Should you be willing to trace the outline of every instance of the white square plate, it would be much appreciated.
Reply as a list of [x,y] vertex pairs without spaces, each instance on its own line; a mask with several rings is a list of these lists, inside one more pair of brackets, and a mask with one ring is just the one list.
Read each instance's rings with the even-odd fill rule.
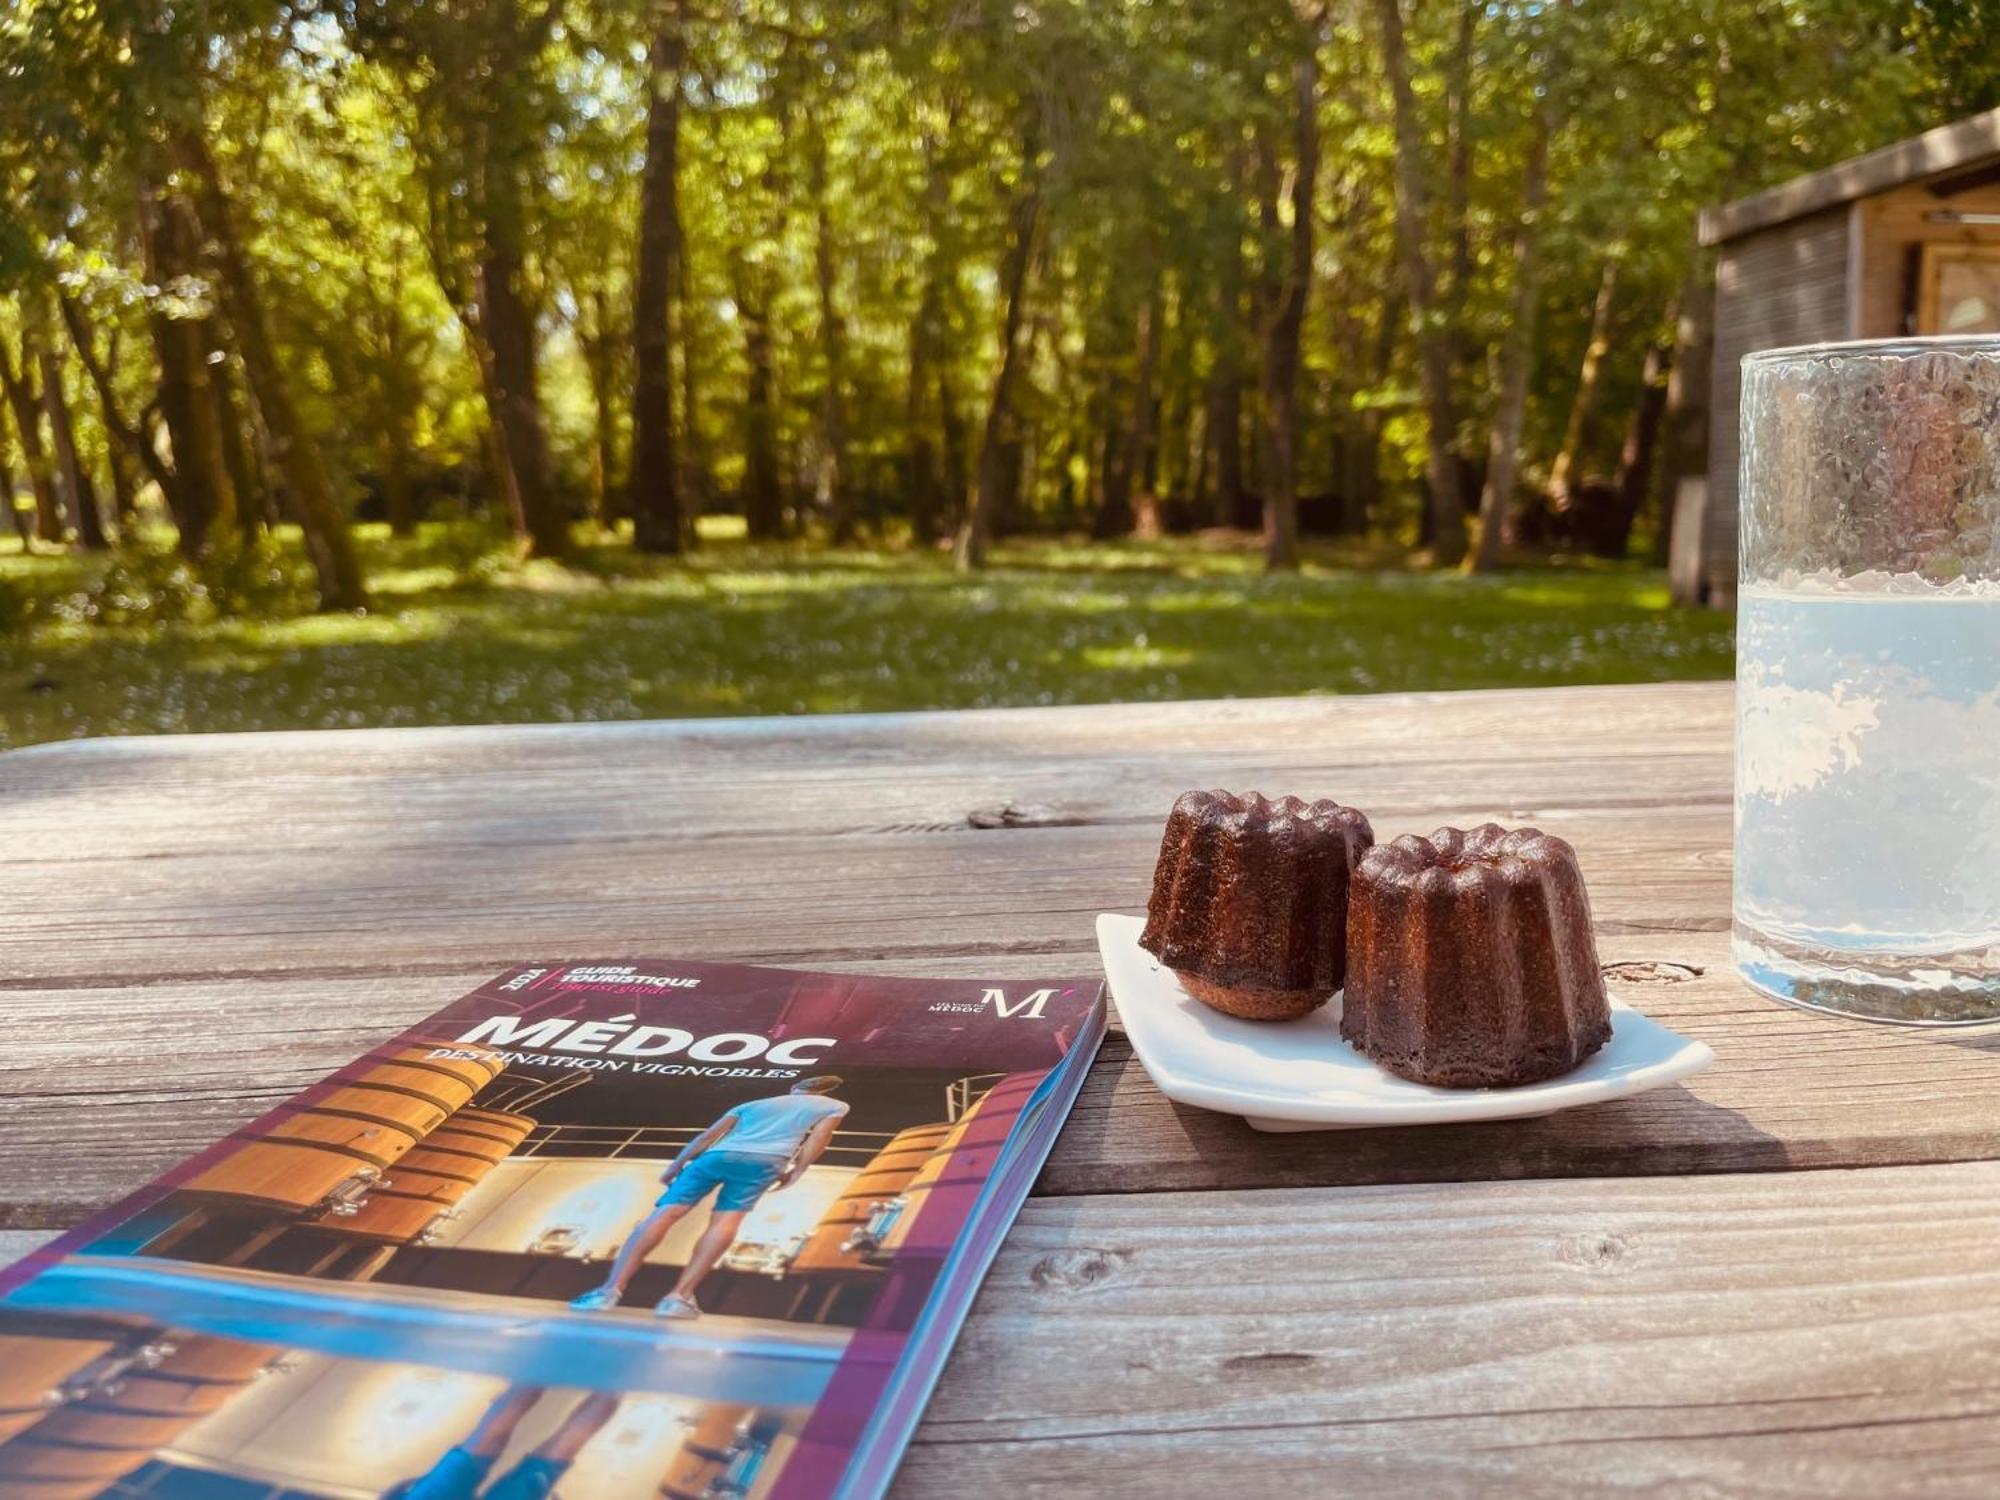
[[1175,974],[1138,945],[1144,922],[1136,917],[1105,912],[1096,921],[1105,974],[1132,1048],[1162,1093],[1182,1103],[1242,1115],[1255,1128],[1270,1131],[1356,1128],[1526,1118],[1632,1095],[1686,1078],[1714,1060],[1709,1046],[1670,1031],[1613,996],[1611,1040],[1578,1069],[1547,1082],[1506,1089],[1445,1089],[1409,1082],[1379,1068],[1339,1037],[1340,997],[1297,1022],[1255,1023],[1223,1014],[1189,997]]

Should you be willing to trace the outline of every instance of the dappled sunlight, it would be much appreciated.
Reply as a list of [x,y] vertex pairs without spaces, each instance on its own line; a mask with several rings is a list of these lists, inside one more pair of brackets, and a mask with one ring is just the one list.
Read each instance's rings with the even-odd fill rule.
[[[643,558],[615,589],[603,577],[635,560],[628,548],[600,542],[594,570],[514,563],[489,531],[428,527],[407,543],[364,534],[384,583],[370,612],[102,626],[52,613],[0,647],[0,736],[10,746],[75,735],[981,707],[1714,677],[1730,670],[1730,622],[1713,614],[1665,611],[1659,575],[1629,570],[1508,575],[1488,582],[1441,574],[1318,572],[1276,577],[1183,540],[1084,550],[1059,541],[1009,544],[1011,566],[969,578],[891,550],[853,555],[892,565],[834,567],[823,550],[797,543],[788,562],[747,543],[719,543],[683,563]],[[84,563],[5,558],[0,569],[35,568],[40,599],[82,587]],[[1116,559],[1110,567],[1084,568],[1084,556]]]

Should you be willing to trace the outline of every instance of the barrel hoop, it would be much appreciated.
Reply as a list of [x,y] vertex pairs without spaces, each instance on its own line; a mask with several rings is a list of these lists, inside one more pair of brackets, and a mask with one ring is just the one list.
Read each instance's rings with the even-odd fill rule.
[[526,1130],[517,1130],[505,1136],[496,1136],[492,1130],[480,1130],[476,1124],[465,1124],[455,1114],[437,1129],[463,1136],[468,1140],[484,1140],[488,1146],[496,1146],[505,1152],[513,1151],[527,1134]]
[[[452,1069],[427,1058],[395,1057],[375,1060],[374,1066],[396,1066],[414,1068],[447,1077],[464,1086],[468,1081],[464,1076]],[[483,1062],[470,1059],[457,1059],[462,1063],[483,1068],[487,1065]],[[494,1069],[488,1076],[488,1081],[497,1076],[500,1070]]]
[[359,1160],[369,1165],[386,1170],[398,1159],[393,1156],[387,1156],[357,1147],[274,1133],[252,1138],[260,1142],[325,1151]]
[[[478,1162],[482,1168],[490,1168],[495,1163],[476,1152],[454,1152],[450,1146],[437,1146],[428,1140],[421,1140],[410,1151],[410,1156],[415,1156],[420,1152],[426,1156],[455,1156],[466,1162]],[[429,1166],[410,1166],[411,1172],[431,1172]],[[436,1176],[447,1178],[459,1175],[454,1172],[436,1172]]]
[[436,1129],[456,1131],[477,1139],[504,1146],[510,1150],[526,1135],[526,1131],[510,1131],[504,1134],[478,1128],[479,1122],[465,1123],[462,1117],[465,1111],[460,1110],[449,1118]]
[[484,1122],[497,1122],[506,1127],[532,1128],[536,1122],[532,1117],[518,1113],[473,1106],[467,1106],[459,1112],[462,1116],[476,1118]]
[[381,1188],[370,1191],[360,1210],[365,1213],[368,1206],[390,1198],[400,1203],[428,1203],[448,1206],[449,1200],[440,1200],[426,1193],[405,1191],[393,1188]]
[[360,1150],[331,1143],[307,1140],[299,1138],[268,1135],[239,1135],[229,1138],[241,1145],[276,1144],[302,1149],[307,1149],[347,1158],[370,1166],[385,1169],[394,1162]]
[[[385,1126],[421,1141],[425,1132],[405,1122],[398,1121],[386,1116],[372,1115],[360,1110],[316,1105],[301,1113],[310,1113],[335,1118],[346,1119],[371,1125]],[[424,1100],[436,1108],[434,1101]]]
[[[404,1085],[364,1078],[340,1085],[345,1088],[361,1088],[394,1094],[418,1100],[450,1113],[450,1107],[443,1104],[434,1096]],[[454,1079],[462,1087],[466,1086],[464,1080]]]

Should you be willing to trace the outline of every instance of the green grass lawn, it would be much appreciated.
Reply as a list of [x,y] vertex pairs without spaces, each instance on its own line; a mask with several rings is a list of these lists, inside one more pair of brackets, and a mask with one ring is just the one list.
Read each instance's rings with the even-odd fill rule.
[[0,748],[80,735],[881,710],[1659,680],[1725,676],[1733,647],[1727,616],[1669,609],[1659,573],[1610,567],[1523,572],[1474,579],[1404,570],[1394,559],[1317,548],[1299,576],[1266,578],[1252,549],[1205,539],[1089,547],[1042,541],[1003,547],[986,575],[960,578],[942,557],[897,550],[838,552],[711,539],[686,563],[655,562],[610,542],[588,548],[575,567],[512,564],[484,532],[440,525],[403,544],[362,528],[376,601],[368,615],[215,618],[198,597],[161,612],[145,584],[91,561],[0,552]]

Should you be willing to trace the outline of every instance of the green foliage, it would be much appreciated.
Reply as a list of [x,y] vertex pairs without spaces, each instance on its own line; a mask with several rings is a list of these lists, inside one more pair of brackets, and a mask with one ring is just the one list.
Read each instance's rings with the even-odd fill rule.
[[2000,13],[1994,0],[1911,0],[1905,25],[1920,70],[1929,80],[1939,108],[1951,117],[2000,106]]
[[312,575],[296,552],[261,538],[248,542],[220,543],[194,562],[179,553],[139,542],[122,548],[72,592],[46,602],[42,609],[57,622],[112,628],[164,625],[210,625],[221,619],[279,619],[309,612],[314,600]]

